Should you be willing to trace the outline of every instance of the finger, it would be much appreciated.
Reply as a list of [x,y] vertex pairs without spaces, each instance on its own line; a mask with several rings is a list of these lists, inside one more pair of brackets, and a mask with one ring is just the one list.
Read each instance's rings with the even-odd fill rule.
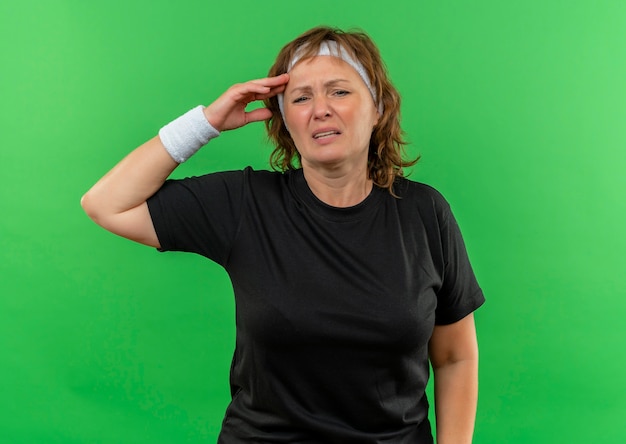
[[235,85],[231,88],[239,95],[262,94],[270,92],[271,87],[259,83],[255,83],[254,81],[244,83]]
[[255,95],[255,100],[264,100],[268,98],[272,97],[285,91],[285,85],[281,85],[270,89],[270,91],[264,94],[259,94]]
[[[234,93],[234,99],[237,101],[247,101],[262,100],[277,94],[283,91],[285,86],[289,79],[289,74],[283,74],[278,76],[261,79],[252,80],[244,83],[233,85],[230,92]],[[251,96],[255,96],[251,100]],[[278,88],[278,90],[273,89]]]
[[258,79],[252,80],[249,82],[270,87],[274,87],[287,84],[289,80],[289,74],[285,73],[277,76]]
[[248,123],[253,122],[263,121],[268,119],[272,117],[272,113],[269,109],[265,108],[259,108],[251,111],[246,112],[246,120]]

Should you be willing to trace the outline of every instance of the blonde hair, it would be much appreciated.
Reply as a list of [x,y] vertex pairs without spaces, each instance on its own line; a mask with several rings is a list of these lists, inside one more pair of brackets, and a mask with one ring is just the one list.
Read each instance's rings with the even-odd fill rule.
[[[369,36],[361,31],[345,32],[337,28],[325,27],[316,27],[304,33],[283,47],[279,53],[274,64],[269,71],[269,76],[276,76],[287,72],[291,61],[298,50],[302,60],[315,56],[324,41],[334,41],[363,65],[370,79],[377,98],[382,103],[384,110],[372,132],[368,156],[368,175],[378,187],[387,188],[393,195],[393,185],[396,178],[404,176],[403,169],[416,164],[419,159],[407,160],[403,159],[404,149],[407,144],[403,137],[403,132],[400,125],[400,96],[388,77],[387,71],[378,49]],[[276,170],[283,171],[297,169],[300,164],[300,156],[283,120],[279,107],[278,98],[275,96],[265,100],[265,106],[272,111],[272,117],[265,123],[269,139],[275,146],[270,158],[270,166]]]

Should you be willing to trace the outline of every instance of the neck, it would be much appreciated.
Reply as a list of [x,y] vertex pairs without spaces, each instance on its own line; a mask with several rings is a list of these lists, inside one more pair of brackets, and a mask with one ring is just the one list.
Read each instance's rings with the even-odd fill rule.
[[330,171],[321,171],[311,168],[307,168],[303,166],[303,171],[304,177],[310,189],[317,198],[328,205],[341,208],[357,205],[367,198],[373,187],[373,181],[367,177],[367,169],[354,170],[346,174]]

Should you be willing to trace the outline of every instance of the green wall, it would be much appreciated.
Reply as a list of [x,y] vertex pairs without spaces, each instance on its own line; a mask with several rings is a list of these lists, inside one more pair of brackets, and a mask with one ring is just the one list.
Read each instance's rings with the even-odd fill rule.
[[[113,236],[92,224],[79,207],[80,196],[121,157],[157,132],[161,125],[199,103],[207,104],[233,83],[264,76],[282,44],[316,24],[364,28],[377,41],[403,99],[403,122],[414,153],[424,156],[410,177],[437,186],[450,200],[464,232],[474,266],[489,302],[476,313],[481,351],[481,386],[475,443],[626,443],[625,272],[626,228],[626,2],[619,0],[432,1],[412,0],[381,2],[322,0],[311,3],[288,1],[66,1],[3,0],[0,4],[0,168],[0,441],[8,443],[214,443],[228,398],[227,379],[233,345],[233,305],[230,284],[220,268],[197,256],[160,253]],[[247,166],[266,167],[270,148],[265,142],[262,125],[258,124],[222,136],[176,172],[180,176]]]

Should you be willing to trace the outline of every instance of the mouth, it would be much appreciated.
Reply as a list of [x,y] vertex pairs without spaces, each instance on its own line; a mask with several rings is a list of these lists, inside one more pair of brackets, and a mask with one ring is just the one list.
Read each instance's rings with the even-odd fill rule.
[[341,132],[337,130],[324,130],[322,131],[316,132],[313,134],[313,138],[316,139],[316,140],[334,136],[342,134],[341,133]]

